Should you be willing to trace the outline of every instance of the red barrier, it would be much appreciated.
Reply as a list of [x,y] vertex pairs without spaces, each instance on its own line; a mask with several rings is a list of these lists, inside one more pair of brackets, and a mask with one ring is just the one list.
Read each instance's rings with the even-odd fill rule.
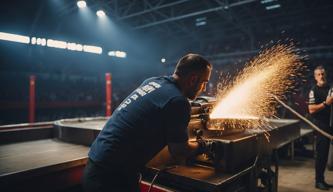
[[[158,186],[154,185],[154,187],[153,185],[150,192],[171,192],[171,190],[169,190],[160,186]],[[140,186],[140,191],[143,192],[147,192],[149,191],[150,183],[143,181],[141,181]]]
[[106,116],[111,116],[111,112],[112,96],[112,77],[110,73],[106,73],[105,77],[106,79]]
[[32,75],[30,76],[29,87],[29,122],[31,123],[35,122],[35,81],[36,79],[34,75]]

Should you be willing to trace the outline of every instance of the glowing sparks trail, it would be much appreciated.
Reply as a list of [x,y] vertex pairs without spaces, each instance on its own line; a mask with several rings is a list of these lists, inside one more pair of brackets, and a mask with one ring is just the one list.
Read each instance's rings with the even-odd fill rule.
[[232,118],[253,119],[273,114],[275,110],[274,102],[276,101],[271,97],[272,94],[280,97],[287,91],[295,87],[296,77],[300,76],[304,66],[301,61],[304,57],[299,55],[292,44],[286,45],[278,44],[261,52],[258,56],[248,63],[244,69],[240,73],[231,85],[221,88],[219,97],[219,103],[214,108],[210,116],[211,119],[215,119],[219,118],[226,119]]

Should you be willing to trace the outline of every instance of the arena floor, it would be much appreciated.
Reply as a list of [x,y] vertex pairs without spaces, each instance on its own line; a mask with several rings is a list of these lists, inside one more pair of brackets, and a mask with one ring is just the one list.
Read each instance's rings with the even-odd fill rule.
[[[314,168],[314,158],[295,157],[295,160],[285,160],[283,158],[280,162],[279,177],[279,187],[278,191],[281,192],[320,192],[321,190],[316,189],[314,186],[315,177]],[[327,184],[333,184],[333,171],[326,170],[325,175]],[[332,187],[329,191],[333,191]]]

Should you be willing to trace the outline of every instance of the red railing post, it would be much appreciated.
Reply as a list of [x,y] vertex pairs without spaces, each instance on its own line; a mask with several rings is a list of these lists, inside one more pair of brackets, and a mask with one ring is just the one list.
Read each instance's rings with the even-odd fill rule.
[[29,123],[34,123],[35,121],[35,85],[36,77],[33,75],[30,76],[29,85]]
[[106,116],[111,116],[111,112],[112,96],[112,77],[110,73],[106,73],[105,77],[106,81]]

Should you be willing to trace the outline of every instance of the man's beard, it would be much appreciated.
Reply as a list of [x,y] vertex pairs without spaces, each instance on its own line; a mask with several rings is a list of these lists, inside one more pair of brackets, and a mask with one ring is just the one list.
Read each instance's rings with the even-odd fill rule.
[[326,84],[326,80],[320,80],[319,79],[318,84],[322,86]]

